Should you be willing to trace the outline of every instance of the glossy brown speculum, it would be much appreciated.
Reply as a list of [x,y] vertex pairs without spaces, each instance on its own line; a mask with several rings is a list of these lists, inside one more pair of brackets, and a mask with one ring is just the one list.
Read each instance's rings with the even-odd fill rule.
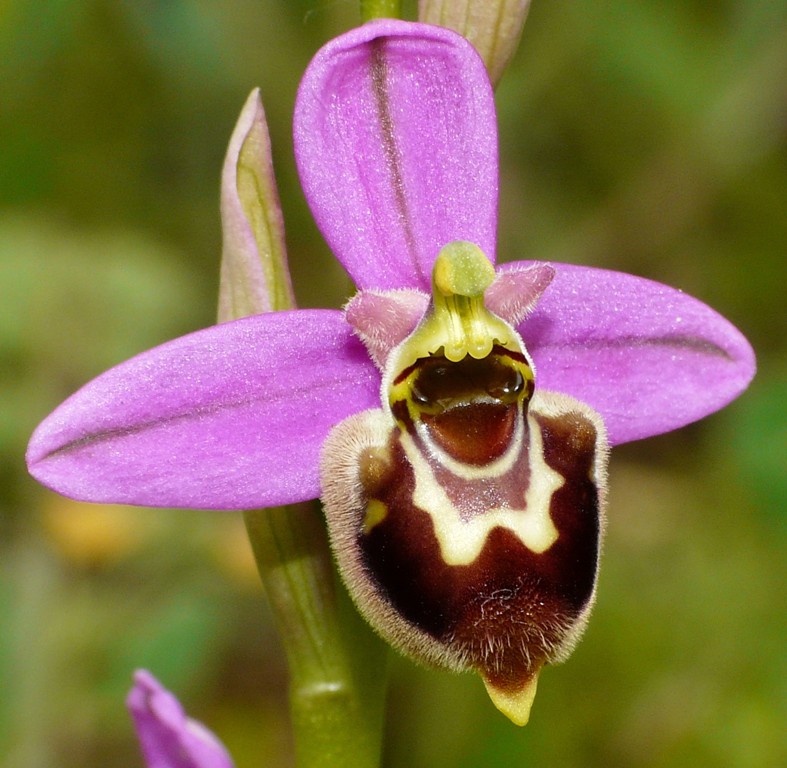
[[397,377],[396,384],[409,377],[412,381],[410,388],[409,409],[404,401],[392,402],[392,410],[399,423],[412,434],[415,430],[414,417],[436,445],[458,461],[473,465],[484,465],[500,457],[509,447],[514,436],[520,402],[526,402],[532,394],[532,380],[525,358],[520,354],[496,346],[488,357],[478,360],[468,356],[458,362],[451,362],[439,355],[423,359]]

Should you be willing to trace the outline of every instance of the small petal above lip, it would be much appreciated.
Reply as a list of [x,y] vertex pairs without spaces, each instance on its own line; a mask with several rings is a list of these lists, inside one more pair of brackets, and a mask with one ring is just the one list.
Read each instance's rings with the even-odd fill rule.
[[314,58],[303,78],[297,99],[294,122],[295,153],[303,187],[315,218],[331,248],[361,289],[418,288],[429,291],[432,265],[441,247],[457,239],[475,242],[491,260],[495,253],[498,178],[496,118],[492,90],[482,60],[465,38],[443,28],[391,20],[373,21],[328,43]]
[[703,303],[677,289],[627,274],[573,265],[552,263],[556,276],[531,314],[519,327],[536,365],[538,387],[570,394],[596,409],[604,418],[611,446],[671,431],[719,410],[745,390],[755,372],[755,356],[747,340],[730,322]]
[[289,503],[319,497],[318,450],[331,427],[352,413],[379,403],[379,374],[338,310],[302,310],[259,315],[196,332],[147,352],[99,376],[66,401],[43,422],[32,436],[27,455],[30,472],[37,480],[64,495],[90,501],[216,509],[240,509]]

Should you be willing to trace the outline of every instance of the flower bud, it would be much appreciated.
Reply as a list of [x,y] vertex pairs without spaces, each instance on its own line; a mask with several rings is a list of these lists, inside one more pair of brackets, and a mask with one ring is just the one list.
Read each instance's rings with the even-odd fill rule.
[[167,690],[146,670],[138,670],[134,676],[134,685],[127,699],[127,704],[134,722],[147,768],[234,768],[234,763],[225,748],[213,733],[200,723],[187,717],[175,696]]
[[221,213],[223,240],[218,316],[221,322],[263,312],[292,308],[295,304],[287,262],[283,218],[272,165],[270,139],[258,88],[247,99],[230,141],[222,173],[221,190]]
[[517,48],[531,0],[419,0],[419,21],[449,28],[465,36],[481,54],[493,85],[497,85],[505,69]]

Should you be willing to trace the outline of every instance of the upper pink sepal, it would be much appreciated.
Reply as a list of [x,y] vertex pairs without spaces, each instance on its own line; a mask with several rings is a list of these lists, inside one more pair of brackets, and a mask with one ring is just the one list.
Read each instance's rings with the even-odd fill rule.
[[318,52],[306,71],[298,93],[294,121],[295,150],[302,186],[315,218],[330,247],[361,289],[418,288],[429,292],[432,265],[442,247],[456,239],[475,242],[491,260],[495,255],[498,176],[496,118],[492,91],[483,62],[465,38],[440,27],[388,19],[371,22],[333,40]]
[[280,505],[319,497],[318,456],[321,445],[331,427],[349,415],[379,403],[379,374],[338,310],[301,310],[260,315],[212,327],[180,338],[135,357],[94,379],[55,410],[35,431],[28,449],[28,467],[35,478],[63,495],[89,501],[215,509],[240,509]]

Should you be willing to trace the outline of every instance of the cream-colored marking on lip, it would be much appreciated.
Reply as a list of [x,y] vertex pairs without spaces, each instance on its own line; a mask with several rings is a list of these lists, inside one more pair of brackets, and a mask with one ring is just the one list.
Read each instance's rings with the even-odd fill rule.
[[566,481],[544,462],[541,430],[535,419],[528,416],[530,438],[529,453],[531,460],[530,482],[523,499],[524,504],[522,509],[494,508],[467,521],[462,520],[459,512],[435,477],[431,468],[414,443],[411,436],[404,432],[400,434],[401,444],[413,468],[415,480],[413,499],[415,505],[429,514],[432,519],[443,559],[449,565],[469,565],[477,559],[492,529],[500,526],[512,531],[528,549],[537,554],[545,552],[559,537],[549,512],[551,497]]

